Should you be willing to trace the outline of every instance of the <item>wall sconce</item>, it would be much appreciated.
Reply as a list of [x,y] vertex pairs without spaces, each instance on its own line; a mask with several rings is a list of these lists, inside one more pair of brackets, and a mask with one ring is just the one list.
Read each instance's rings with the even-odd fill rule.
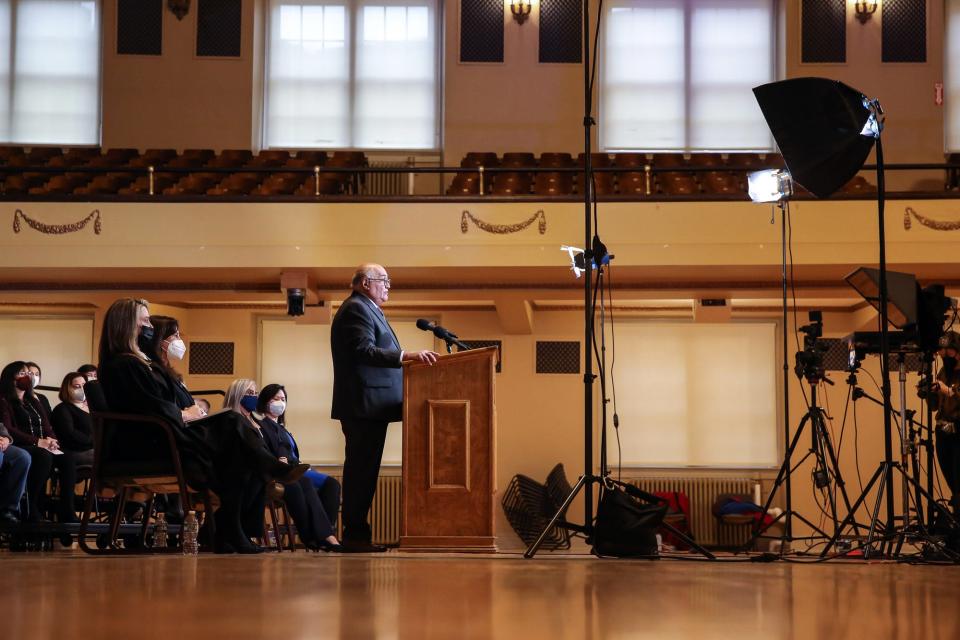
[[855,16],[860,23],[864,24],[869,20],[876,11],[878,7],[878,0],[857,0],[854,5]]
[[521,25],[524,23],[530,14],[532,9],[532,4],[530,0],[511,0],[510,7],[511,14],[516,22]]
[[188,12],[190,5],[190,0],[168,0],[167,3],[168,9],[175,15],[178,20],[182,20]]

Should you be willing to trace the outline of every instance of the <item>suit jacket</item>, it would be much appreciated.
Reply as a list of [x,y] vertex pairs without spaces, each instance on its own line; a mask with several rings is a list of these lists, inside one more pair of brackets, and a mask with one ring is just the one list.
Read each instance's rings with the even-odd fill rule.
[[261,425],[261,431],[267,448],[276,458],[285,457],[290,463],[295,464],[299,463],[298,457],[290,444],[290,440],[285,433],[285,428],[274,420],[269,416],[265,416],[256,422]]
[[391,422],[402,420],[402,388],[401,349],[393,330],[371,300],[362,294],[355,292],[340,307],[333,320],[331,328],[331,348],[334,371],[334,382],[331,417],[338,420],[349,419],[379,420]]

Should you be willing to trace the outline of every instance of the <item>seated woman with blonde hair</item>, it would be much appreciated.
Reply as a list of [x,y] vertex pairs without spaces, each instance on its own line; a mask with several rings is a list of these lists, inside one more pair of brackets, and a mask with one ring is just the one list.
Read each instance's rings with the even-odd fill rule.
[[[247,379],[240,379],[233,382],[227,392],[224,407],[238,411],[247,417],[253,429],[262,437],[268,450],[284,462],[299,463],[286,440],[277,429],[284,430],[275,421],[286,410],[267,406],[261,402],[265,392],[270,392],[270,399],[274,396],[279,385],[268,385],[258,396],[255,382]],[[308,550],[338,551],[342,550],[330,520],[310,479],[304,476],[298,482],[285,485],[283,499],[296,526],[299,537]],[[261,419],[253,415],[254,411],[264,414]]]
[[[172,428],[186,478],[194,488],[208,487],[220,498],[220,507],[215,514],[216,526],[215,550],[219,552],[257,553],[259,549],[245,536],[241,521],[243,514],[257,507],[262,513],[264,489],[267,479],[276,479],[282,482],[296,482],[309,466],[281,462],[267,451],[261,439],[249,428],[248,421],[236,412],[222,412],[203,418],[196,404],[181,412],[174,382],[160,364],[146,354],[151,348],[154,331],[149,319],[148,303],[143,300],[125,298],[114,302],[105,314],[99,348],[98,379],[108,406],[112,411],[157,417],[167,422]],[[166,449],[164,434],[135,423],[111,430],[104,446],[111,459],[127,462],[160,462]],[[142,459],[151,455],[159,459]]]

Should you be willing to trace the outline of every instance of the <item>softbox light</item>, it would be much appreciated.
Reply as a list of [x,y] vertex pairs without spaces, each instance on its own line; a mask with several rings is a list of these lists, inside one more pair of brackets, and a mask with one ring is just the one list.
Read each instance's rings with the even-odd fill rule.
[[878,135],[876,119],[869,100],[860,92],[838,81],[822,78],[797,78],[757,86],[753,91],[766,121],[774,137],[793,180],[819,198],[828,197],[855,176],[866,160]]

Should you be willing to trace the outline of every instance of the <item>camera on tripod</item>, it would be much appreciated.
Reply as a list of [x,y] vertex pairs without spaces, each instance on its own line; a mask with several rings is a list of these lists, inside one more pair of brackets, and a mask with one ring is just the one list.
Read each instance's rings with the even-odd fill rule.
[[795,373],[800,378],[805,378],[809,384],[816,384],[823,380],[825,375],[824,360],[824,355],[829,349],[829,345],[819,342],[823,332],[822,310],[813,310],[808,313],[809,324],[799,327],[798,331],[804,333],[803,350],[796,353]]

